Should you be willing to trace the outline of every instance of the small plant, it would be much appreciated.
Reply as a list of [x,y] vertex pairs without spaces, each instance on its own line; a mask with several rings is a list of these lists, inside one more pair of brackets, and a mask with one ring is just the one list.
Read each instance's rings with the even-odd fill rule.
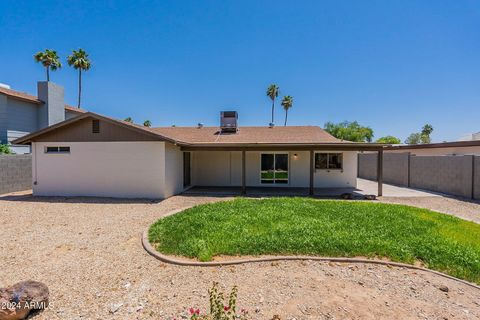
[[229,304],[225,304],[224,294],[219,290],[217,282],[214,282],[212,288],[208,290],[210,303],[210,310],[209,314],[201,315],[200,309],[190,308],[189,310],[190,316],[190,320],[235,320],[233,319],[248,320],[248,312],[243,308],[238,315],[236,311],[236,306],[237,296],[238,290],[236,286],[233,287],[229,296],[228,303]]
[[8,145],[4,144],[0,144],[0,154],[11,154],[12,152]]

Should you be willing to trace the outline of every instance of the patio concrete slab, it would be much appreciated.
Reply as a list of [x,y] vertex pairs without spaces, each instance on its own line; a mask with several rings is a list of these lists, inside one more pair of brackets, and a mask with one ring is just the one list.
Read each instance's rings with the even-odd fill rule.
[[[378,186],[376,181],[357,179],[357,188],[315,188],[314,192],[316,197],[337,197],[344,193],[352,193],[357,196],[362,196],[368,194],[376,195]],[[309,196],[309,188],[277,187],[247,187],[246,196]],[[204,195],[225,196],[237,196],[241,194],[241,187],[219,187],[195,186],[182,193],[186,195],[196,195],[200,196]],[[431,192],[396,186],[388,184],[383,184],[383,197],[425,197],[440,196],[439,194]]]
[[[392,185],[383,183],[383,197],[438,197],[442,194],[427,191],[397,186]],[[359,193],[364,194],[377,194],[378,185],[376,181],[367,180],[358,178],[357,181],[357,188]]]

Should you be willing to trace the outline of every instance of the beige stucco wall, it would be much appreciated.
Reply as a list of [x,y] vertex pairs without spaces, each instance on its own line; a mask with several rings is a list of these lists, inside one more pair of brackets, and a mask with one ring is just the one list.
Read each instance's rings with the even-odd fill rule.
[[[192,153],[192,184],[202,186],[240,186],[242,169],[241,164],[241,152],[236,151],[232,152],[226,151],[196,151]],[[256,152],[246,151],[246,186],[293,187],[309,187],[309,151],[281,152],[289,154],[289,185],[267,185],[261,184],[260,180],[261,152]],[[357,152],[348,151],[343,153],[344,160],[344,170],[316,170],[314,174],[314,179],[315,187],[356,187],[357,167]]]
[[391,153],[402,153],[409,152],[413,155],[423,156],[446,155],[480,155],[480,146],[474,146],[470,147],[459,147],[437,148],[413,149],[389,150],[386,152]]
[[[47,196],[88,196],[134,198],[162,198],[166,197],[165,188],[165,142],[140,142],[38,142],[33,144],[32,150],[33,158],[32,169],[34,185],[33,189],[34,195]],[[50,154],[44,153],[45,146],[70,146],[70,154]],[[176,179],[169,175],[169,181]]]
[[165,143],[165,177],[164,194],[164,198],[166,198],[179,193],[183,191],[183,153],[180,148],[170,143]]

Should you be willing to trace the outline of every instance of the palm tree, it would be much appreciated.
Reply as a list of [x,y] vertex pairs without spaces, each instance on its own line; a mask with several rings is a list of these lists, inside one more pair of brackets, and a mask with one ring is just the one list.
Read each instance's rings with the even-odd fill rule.
[[126,122],[133,123],[133,119],[130,117],[128,117],[123,120]]
[[145,127],[151,127],[151,121],[149,120],[145,120],[143,124]]
[[77,107],[80,108],[81,101],[82,77],[82,71],[87,71],[89,70],[91,66],[91,62],[88,58],[88,53],[87,53],[82,49],[77,50],[73,50],[72,54],[71,55],[67,57],[67,61],[70,66],[73,66],[74,69],[79,70],[79,79],[78,86],[79,84],[78,97],[78,103]]
[[61,67],[62,66],[60,60],[60,59],[55,50],[44,49],[46,50],[42,52],[43,51],[37,52],[34,56],[34,58],[37,63],[41,63],[46,69],[47,81],[50,81],[50,70],[54,71]]
[[272,101],[272,114],[271,122],[273,125],[274,121],[274,106],[275,100],[278,96],[279,92],[279,88],[277,85],[273,84],[271,84],[267,89],[266,94]]
[[281,104],[283,107],[285,111],[285,119],[284,126],[286,126],[287,125],[288,111],[293,105],[293,97],[288,95],[283,97]]

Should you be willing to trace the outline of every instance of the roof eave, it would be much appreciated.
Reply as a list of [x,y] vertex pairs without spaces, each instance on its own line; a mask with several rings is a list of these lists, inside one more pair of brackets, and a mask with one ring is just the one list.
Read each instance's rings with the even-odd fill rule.
[[159,134],[153,132],[149,130],[138,127],[133,124],[127,124],[121,121],[103,116],[92,112],[86,112],[75,117],[58,123],[35,132],[31,133],[19,138],[12,141],[12,144],[21,145],[25,145],[30,144],[35,141],[33,139],[46,133],[54,130],[68,125],[86,118],[90,117],[98,119],[119,125],[132,130],[151,136],[158,138],[158,140],[162,141],[166,141],[172,143],[176,145],[182,145],[177,141]]

